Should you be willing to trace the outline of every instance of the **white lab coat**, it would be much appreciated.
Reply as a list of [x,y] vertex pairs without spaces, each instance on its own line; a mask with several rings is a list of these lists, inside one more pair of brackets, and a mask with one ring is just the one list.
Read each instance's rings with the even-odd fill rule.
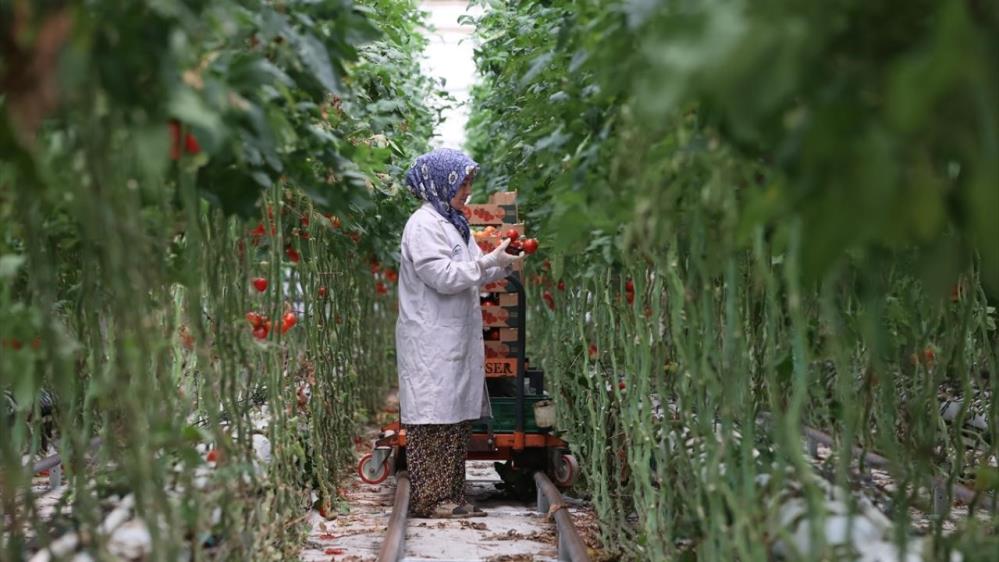
[[450,424],[492,416],[485,384],[483,328],[479,296],[480,285],[505,278],[509,271],[497,267],[481,272],[476,260],[483,255],[474,239],[468,243],[462,241],[459,231],[426,203],[409,218],[402,235],[398,289],[399,311],[396,329],[396,339],[401,421],[405,424]]

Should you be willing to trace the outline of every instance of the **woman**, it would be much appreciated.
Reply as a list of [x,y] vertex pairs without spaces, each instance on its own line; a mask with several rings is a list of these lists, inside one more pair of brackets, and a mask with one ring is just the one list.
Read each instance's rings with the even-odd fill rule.
[[470,195],[471,183],[478,168],[473,160],[458,150],[438,149],[419,157],[405,178],[409,189],[425,203],[407,221],[401,240],[399,288],[399,314],[396,333],[401,419],[407,431],[407,463],[412,487],[410,509],[414,515],[424,517],[466,517],[486,514],[468,502],[464,496],[465,460],[472,421],[491,416],[484,374],[484,348],[478,287],[507,276],[513,263],[523,258],[505,253],[508,240],[485,256],[471,237],[469,225],[462,211]]

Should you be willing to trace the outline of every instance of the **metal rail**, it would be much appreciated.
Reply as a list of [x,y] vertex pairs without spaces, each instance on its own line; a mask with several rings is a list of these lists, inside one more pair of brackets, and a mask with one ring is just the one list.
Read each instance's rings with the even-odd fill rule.
[[396,474],[396,489],[392,513],[390,517],[386,534],[377,558],[378,562],[395,562],[401,558],[404,550],[405,536],[410,495],[410,484],[407,471],[402,471]]
[[556,487],[542,471],[534,472],[534,478],[538,491],[538,511],[552,514],[556,522],[558,539],[558,552],[559,560],[565,562],[589,562],[590,558],[586,547],[573,524],[571,516],[565,507],[562,496]]
[[[938,502],[939,490],[951,490],[955,498],[965,505],[970,505],[977,499],[986,499],[974,491],[959,483],[950,483],[947,479],[940,476],[933,476],[932,481],[937,490],[934,491],[934,500]],[[862,458],[865,465],[875,468],[886,470],[890,468],[891,462],[885,457],[875,452],[867,451],[856,445],[853,449],[853,454]],[[820,443],[826,446],[835,447],[835,441],[831,435],[805,425],[804,430],[807,441]],[[934,511],[940,511],[941,506],[937,506]]]
[[[46,470],[50,470],[50,490],[60,486],[62,477],[61,470],[62,460],[59,453],[54,454],[44,458],[33,464],[31,469],[33,475]],[[92,451],[100,445],[101,441],[101,437],[95,437],[89,442],[88,451]]]
[[[939,476],[933,476],[932,481],[934,487],[933,494],[934,511],[939,514],[943,512],[947,504],[945,495],[948,490],[953,494],[954,499],[965,505],[970,506],[981,500],[988,502],[992,499],[990,495],[979,493],[959,483],[949,482],[947,478]],[[835,439],[827,433],[808,426],[801,426],[811,456],[817,457],[816,443],[835,448],[836,444]],[[891,468],[891,461],[878,453],[870,451],[855,445],[852,449],[853,455],[862,461],[864,465],[874,468],[885,470]],[[772,423],[774,418],[770,413],[764,412],[758,415],[758,421]]]

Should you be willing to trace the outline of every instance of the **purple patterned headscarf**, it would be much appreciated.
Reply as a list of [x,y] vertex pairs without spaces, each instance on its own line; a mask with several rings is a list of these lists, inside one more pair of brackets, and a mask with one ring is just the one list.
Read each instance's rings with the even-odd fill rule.
[[466,178],[478,170],[478,164],[460,150],[440,148],[418,157],[406,176],[406,182],[410,190],[419,198],[432,204],[435,210],[452,224],[461,234],[464,240],[469,240],[470,230],[466,217],[459,211],[452,208],[450,202]]

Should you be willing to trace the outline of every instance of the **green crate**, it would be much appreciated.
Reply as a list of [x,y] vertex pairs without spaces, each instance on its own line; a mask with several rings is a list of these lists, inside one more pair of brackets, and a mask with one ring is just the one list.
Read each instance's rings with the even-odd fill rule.
[[[513,433],[516,428],[516,397],[490,397],[493,416],[492,424],[494,433]],[[547,432],[549,428],[540,429],[535,423],[533,405],[538,401],[551,399],[547,396],[524,396],[524,431],[530,433]],[[487,423],[479,422],[473,426],[473,432],[484,434],[487,430]]]

